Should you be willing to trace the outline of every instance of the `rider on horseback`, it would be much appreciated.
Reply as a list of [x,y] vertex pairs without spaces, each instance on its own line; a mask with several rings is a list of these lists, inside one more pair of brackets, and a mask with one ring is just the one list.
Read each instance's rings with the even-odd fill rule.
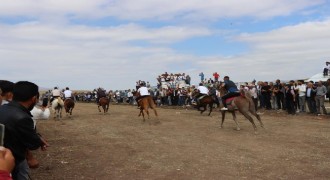
[[226,99],[233,97],[238,96],[240,95],[239,90],[238,91],[237,87],[233,81],[229,80],[229,77],[227,76],[224,77],[224,83],[220,86],[223,87],[227,90],[227,94],[221,97],[222,98],[222,102],[224,106],[224,107],[220,109],[223,110],[228,110],[226,102]]
[[65,89],[64,94],[65,99],[72,99],[72,91],[68,89],[70,88],[66,87],[66,91]]
[[98,104],[100,99],[103,97],[106,97],[106,91],[102,88],[99,87],[97,91],[97,95],[96,102]]
[[209,92],[208,88],[203,85],[203,83],[199,83],[199,87],[198,85],[197,90],[199,94],[197,96],[196,94],[195,101],[196,102],[198,103],[198,99],[201,97],[209,94]]
[[52,97],[50,101],[51,104],[53,100],[61,96],[61,91],[57,88],[59,87],[54,87],[54,89],[52,91]]
[[139,94],[139,96],[135,99],[138,105],[139,108],[139,104],[138,101],[143,98],[147,96],[150,96],[150,94],[147,88],[143,82],[142,84],[141,82],[140,87],[137,91]]

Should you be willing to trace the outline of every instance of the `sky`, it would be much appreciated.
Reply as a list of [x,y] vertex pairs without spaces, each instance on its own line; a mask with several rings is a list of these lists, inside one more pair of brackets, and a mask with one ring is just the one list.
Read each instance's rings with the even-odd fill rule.
[[63,88],[68,87],[75,90],[91,90],[98,87],[102,87],[108,90],[131,89],[135,87],[135,82],[139,80],[149,81],[153,85],[157,85],[156,77],[164,72],[173,73],[185,73],[191,76],[193,85],[200,81],[198,74],[202,71],[209,80],[214,72],[220,73],[220,80],[227,74],[233,82],[272,81],[279,79],[286,80],[308,78],[322,71],[326,61],[330,61],[330,0],[181,0],[54,0],[0,0],[0,78],[15,82],[23,80],[31,81],[44,88],[52,88],[56,86]]

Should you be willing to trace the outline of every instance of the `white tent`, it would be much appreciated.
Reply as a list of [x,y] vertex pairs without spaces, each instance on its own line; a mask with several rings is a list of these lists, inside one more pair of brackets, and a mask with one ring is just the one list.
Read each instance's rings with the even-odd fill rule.
[[319,73],[317,74],[316,74],[309,78],[304,81],[307,82],[311,81],[315,82],[322,81],[323,82],[327,81],[330,77],[330,75],[326,76],[323,75],[323,73]]

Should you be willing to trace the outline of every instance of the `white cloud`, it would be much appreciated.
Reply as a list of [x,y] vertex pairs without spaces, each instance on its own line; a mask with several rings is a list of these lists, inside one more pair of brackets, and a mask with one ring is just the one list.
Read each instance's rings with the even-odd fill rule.
[[51,19],[63,16],[68,16],[72,18],[91,18],[112,17],[129,20],[138,20],[145,19],[158,20],[187,19],[196,21],[196,19],[207,20],[212,20],[226,18],[247,16],[250,17],[255,17],[259,19],[269,18],[277,16],[285,16],[295,12],[315,5],[319,5],[325,2],[325,0],[268,0],[264,1],[256,0],[220,0],[186,0],[182,1],[168,0],[108,0],[72,0],[68,1],[64,0],[47,0],[43,1],[37,0],[2,0],[0,8],[0,16],[25,16],[37,18],[47,18]]
[[258,33],[242,34],[235,39],[250,46],[250,50],[245,54],[228,58],[216,57],[211,58],[207,61],[200,64],[206,64],[203,68],[211,67],[209,72],[216,71],[220,72],[223,68],[225,74],[233,76],[235,80],[248,81],[254,78],[262,80],[275,80],[276,78],[287,79],[285,80],[292,79],[307,78],[317,73],[322,72],[325,62],[330,60],[329,48],[330,46],[330,20],[324,20],[326,21],[308,22],[273,30],[268,32]]
[[[58,26],[41,24],[37,22],[14,25],[0,25],[0,56],[6,58],[1,58],[2,67],[5,71],[0,72],[1,77],[15,81],[20,80],[17,78],[25,78],[31,80],[40,82],[42,86],[51,87],[55,85],[65,86],[71,84],[80,88],[91,88],[102,85],[110,87],[123,88],[134,87],[134,81],[145,78],[149,81],[154,81],[156,76],[167,69],[169,65],[183,61],[188,59],[188,55],[177,54],[173,49],[168,48],[166,44],[176,42],[191,37],[208,35],[212,32],[204,28],[195,28],[192,30],[188,27],[164,27],[157,29],[148,29],[134,24],[122,25],[114,27],[95,28],[84,26]],[[144,48],[144,46],[134,45],[135,40],[152,43]],[[128,81],[121,81],[124,79]]]
[[[0,24],[0,61],[1,65],[0,78],[16,81],[21,79],[33,81],[44,87],[52,87],[56,85],[62,87],[69,86],[73,89],[89,89],[101,86],[108,88],[122,89],[133,88],[135,81],[140,79],[155,83],[155,77],[159,74],[165,72],[185,72],[192,76],[194,83],[197,83],[199,71],[204,71],[208,79],[216,71],[223,75],[228,75],[237,81],[248,81],[254,78],[262,80],[270,80],[278,78],[285,79],[307,77],[321,71],[323,62],[329,60],[330,34],[330,20],[313,21],[285,27],[261,33],[243,33],[228,40],[246,44],[249,48],[245,54],[226,56],[200,56],[182,53],[179,49],[170,48],[172,44],[198,37],[210,37],[221,32],[226,32],[221,29],[210,29],[207,22],[223,18],[249,17],[260,19],[289,15],[326,2],[322,0],[286,0],[250,1],[236,0],[232,1],[204,0],[169,1],[125,0],[112,1],[98,0],[73,0],[69,1],[59,0],[38,1],[34,0],[2,0],[0,8],[0,16],[3,20],[7,17],[17,18],[22,17],[32,21],[9,25],[4,23]],[[85,25],[74,25],[69,22],[73,19],[100,18],[111,17],[128,20],[136,20],[135,23],[120,23],[116,26],[96,27]],[[194,26],[181,25],[164,26],[148,28],[138,23],[145,18],[151,21],[166,20],[182,21],[177,24],[194,24]],[[195,21],[202,21],[207,25],[199,26]]]

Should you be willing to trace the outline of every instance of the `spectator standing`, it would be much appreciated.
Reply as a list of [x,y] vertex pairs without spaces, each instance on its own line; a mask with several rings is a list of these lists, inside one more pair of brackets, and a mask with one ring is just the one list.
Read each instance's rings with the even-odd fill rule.
[[327,81],[326,87],[327,89],[327,96],[325,97],[329,98],[329,103],[330,101],[330,77]]
[[306,101],[305,103],[306,97],[306,86],[302,80],[299,80],[298,83],[297,90],[298,88],[299,104],[299,111],[302,112],[306,112],[306,107],[305,105]]
[[132,105],[133,103],[133,94],[130,89],[129,89],[127,93],[128,101],[128,103]]
[[271,100],[271,105],[272,109],[278,110],[276,95],[275,93],[278,92],[277,86],[274,85],[273,82],[270,82],[270,86]]
[[186,84],[190,85],[191,81],[191,78],[188,74],[185,79],[187,80],[185,80]]
[[220,75],[216,72],[213,73],[214,81],[214,82],[218,82],[219,77]]
[[285,87],[285,91],[286,103],[286,107],[288,114],[290,114],[294,115],[295,113],[294,105],[295,97],[294,89],[292,88],[290,84],[286,84]]
[[4,144],[7,148],[11,150],[15,158],[15,166],[12,175],[13,179],[29,179],[28,175],[29,171],[29,167],[26,158],[25,158],[27,150],[37,150],[40,146],[42,150],[46,150],[48,144],[38,135],[33,127],[33,121],[31,117],[32,116],[30,112],[37,103],[39,94],[38,90],[38,86],[33,83],[25,81],[21,81],[16,83],[15,83],[13,91],[13,101],[8,104],[4,105],[0,107],[0,123],[5,125],[5,135]]
[[264,100],[265,106],[267,110],[271,110],[272,109],[270,99],[271,101],[271,96],[270,85],[269,87],[268,82],[264,82],[263,86],[261,88],[261,94]]
[[306,92],[306,99],[309,110],[309,113],[313,114],[317,113],[316,106],[315,95],[316,97],[316,91],[313,86],[313,83],[309,82],[307,85]]
[[316,102],[317,114],[320,115],[321,113],[320,109],[322,108],[324,114],[327,114],[327,112],[324,105],[325,98],[326,92],[327,94],[327,90],[326,88],[322,83],[322,81],[319,81],[317,84],[316,92],[316,96],[315,98]]
[[201,82],[205,81],[204,80],[204,73],[203,72],[199,73],[199,74]]
[[257,90],[256,86],[254,82],[251,83],[253,84],[248,85],[250,94],[251,94],[253,102],[254,102],[255,107],[255,111],[259,110],[258,109],[258,99]]
[[274,85],[274,87],[276,87],[276,89],[274,91],[274,93],[276,97],[276,103],[279,110],[282,109],[284,109],[284,90],[285,92],[284,88],[281,83],[279,79],[277,79]]

